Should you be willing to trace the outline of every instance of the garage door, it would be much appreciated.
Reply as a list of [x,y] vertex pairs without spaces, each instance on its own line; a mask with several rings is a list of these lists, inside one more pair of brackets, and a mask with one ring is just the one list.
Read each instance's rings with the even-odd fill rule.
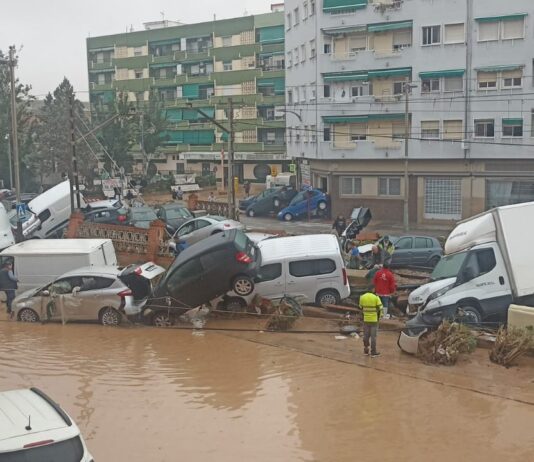
[[455,178],[439,178],[425,178],[425,202],[424,217],[427,219],[450,220],[458,220],[462,218],[461,179]]

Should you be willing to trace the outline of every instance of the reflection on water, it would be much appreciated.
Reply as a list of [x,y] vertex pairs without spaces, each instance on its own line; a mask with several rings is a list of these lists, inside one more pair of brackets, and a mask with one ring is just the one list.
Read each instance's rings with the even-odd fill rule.
[[498,460],[505,457],[509,460],[529,459],[534,450],[531,425],[534,415],[532,407],[412,379],[317,358],[234,339],[211,332],[199,337],[186,331],[160,330],[143,328],[115,329],[91,325],[25,325],[1,322],[2,345],[0,352],[0,389],[35,386],[42,388],[67,409],[80,426],[96,459],[103,461],[241,461],[332,461],[365,460],[426,461],[431,453],[434,460]]

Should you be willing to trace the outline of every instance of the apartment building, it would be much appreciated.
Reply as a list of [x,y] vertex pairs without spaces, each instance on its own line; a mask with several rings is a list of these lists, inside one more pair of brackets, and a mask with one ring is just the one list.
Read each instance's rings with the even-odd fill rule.
[[[408,199],[410,223],[452,222],[494,206],[534,199],[534,5],[531,0],[504,2],[496,0],[285,0],[287,134],[288,156],[298,159],[302,181],[330,191],[334,213],[347,213],[356,205],[370,206],[376,219],[402,223],[404,199]],[[407,164],[407,182],[404,173]]]
[[160,173],[184,173],[194,172],[205,175],[215,172],[219,182],[224,172],[221,166],[221,152],[226,159],[228,151],[228,135],[209,121],[210,116],[227,128],[230,97],[235,107],[234,114],[236,175],[242,181],[263,182],[273,166],[279,171],[287,171],[285,132],[284,94],[285,90],[284,49],[284,11],[252,16],[187,25],[167,21],[147,23],[145,30],[115,35],[87,38],[87,54],[91,104],[112,102],[118,95],[126,95],[129,101],[142,108],[152,97],[161,102],[167,122],[167,129],[162,135],[165,145],[154,160]]

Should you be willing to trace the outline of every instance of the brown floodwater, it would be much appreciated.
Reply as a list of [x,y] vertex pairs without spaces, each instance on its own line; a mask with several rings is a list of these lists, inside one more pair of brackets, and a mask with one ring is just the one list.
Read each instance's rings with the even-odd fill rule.
[[283,461],[475,461],[526,461],[534,458],[534,406],[339,362],[258,344],[212,332],[196,335],[190,331],[162,330],[147,328],[105,328],[95,325],[27,325],[11,322],[0,322],[0,390],[34,386],[41,388],[60,403],[79,424],[96,461]]

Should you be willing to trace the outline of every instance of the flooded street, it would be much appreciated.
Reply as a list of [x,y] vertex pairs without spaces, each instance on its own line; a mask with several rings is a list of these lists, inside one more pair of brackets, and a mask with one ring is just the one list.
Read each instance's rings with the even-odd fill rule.
[[315,357],[289,350],[262,345],[212,332],[196,335],[189,331],[142,328],[105,328],[95,325],[27,325],[11,322],[0,322],[2,345],[0,351],[0,390],[34,386],[39,387],[60,403],[77,422],[96,461],[270,461],[345,461],[354,460],[409,461],[499,460],[530,460],[534,451],[532,428],[534,409],[533,405],[485,395],[399,375]]

